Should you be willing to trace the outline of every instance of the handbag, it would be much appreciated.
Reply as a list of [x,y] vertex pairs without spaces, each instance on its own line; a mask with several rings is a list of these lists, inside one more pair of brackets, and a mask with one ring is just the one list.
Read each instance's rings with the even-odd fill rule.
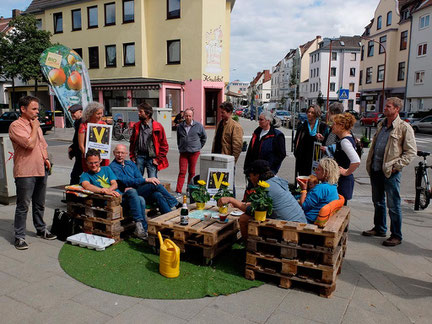
[[62,241],[66,241],[67,237],[71,236],[71,235],[75,234],[75,225],[74,218],[69,214],[65,211],[59,209],[55,209],[51,230],[51,233],[57,236],[57,240],[58,239]]

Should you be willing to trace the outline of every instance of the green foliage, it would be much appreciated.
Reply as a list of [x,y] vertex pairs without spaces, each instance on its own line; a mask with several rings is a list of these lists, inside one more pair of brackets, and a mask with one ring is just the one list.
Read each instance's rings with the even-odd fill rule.
[[193,199],[197,202],[199,202],[204,203],[210,200],[210,196],[206,188],[206,184],[205,181],[201,180],[199,181],[198,182],[198,188],[193,191],[192,191],[191,195]]
[[273,203],[272,199],[268,194],[268,189],[267,189],[269,185],[265,182],[261,180],[258,184],[258,187],[255,188],[253,193],[248,197],[247,201],[251,202],[251,208],[252,212],[257,211],[267,211],[269,215],[270,214],[272,213]]
[[320,91],[317,98],[317,103],[321,108],[324,103],[324,100],[322,92]]
[[236,115],[232,115],[232,119],[238,122],[239,121],[239,117]]
[[214,196],[213,198],[217,201],[221,198],[224,197],[233,197],[233,193],[232,192],[229,188],[229,184],[223,181],[218,191]]

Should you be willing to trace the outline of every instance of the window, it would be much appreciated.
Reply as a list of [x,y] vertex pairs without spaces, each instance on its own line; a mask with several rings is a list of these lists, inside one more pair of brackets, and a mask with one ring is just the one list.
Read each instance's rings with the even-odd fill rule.
[[402,11],[400,15],[401,19],[401,21],[408,19],[409,15],[409,11],[410,10],[406,9]]
[[83,57],[82,52],[82,48],[77,48],[73,49],[82,59]]
[[331,74],[329,75],[333,76],[336,76],[336,67],[332,67],[331,70]]
[[316,73],[318,77],[319,75],[319,68],[316,69],[317,73]]
[[267,93],[266,95],[266,99],[270,99],[270,94]]
[[373,41],[369,41],[368,44],[368,57],[372,57],[374,54],[374,43]]
[[423,71],[417,71],[419,72],[415,72],[415,84],[423,84],[423,81],[425,72]]
[[378,66],[377,75],[377,82],[383,82],[384,78],[384,65],[380,65]]
[[96,47],[89,47],[89,67],[90,69],[95,68],[99,68],[99,53],[97,45]]
[[105,46],[106,65],[106,67],[116,67],[116,45],[109,45]]
[[369,36],[370,34],[370,27],[366,27],[365,30],[365,36]]
[[361,61],[363,61],[364,57],[364,45],[362,45],[361,48]]
[[98,26],[98,10],[97,6],[87,7],[88,23],[88,28],[97,28]]
[[167,41],[167,64],[180,64],[181,50],[180,40],[171,40]]
[[53,17],[54,21],[54,33],[62,33],[63,31],[63,24],[62,13],[54,13]]
[[400,81],[404,80],[405,76],[405,62],[400,62],[398,65],[398,81]]
[[180,18],[180,0],[167,0],[167,19],[171,19]]
[[123,44],[124,60],[124,66],[131,66],[135,65],[135,43],[125,43],[127,44]]
[[377,19],[377,30],[380,30],[382,27],[382,16],[379,16]]
[[331,83],[330,84],[330,91],[334,92],[335,90],[335,83],[333,82]]
[[123,0],[123,23],[135,22],[134,21],[134,0]]
[[107,3],[104,5],[105,13],[105,26],[114,25],[115,25],[115,3]]
[[71,11],[72,19],[72,31],[80,30],[82,29],[81,14],[81,9],[76,9],[78,10],[73,10]]
[[386,48],[386,44],[387,36],[383,36],[379,38],[379,42],[382,44],[379,46],[379,54],[380,54],[384,53]]
[[314,85],[310,84],[310,92],[314,92],[312,90],[312,86]]
[[354,92],[355,90],[355,83],[349,83],[349,92]]
[[362,85],[363,77],[363,72],[361,69],[359,76],[359,85]]
[[350,76],[355,77],[356,73],[356,68],[350,68]]
[[351,55],[351,61],[356,61],[356,53],[352,52]]
[[349,111],[353,110],[354,106],[354,101],[353,99],[349,99],[348,102],[348,110],[351,110]]
[[427,43],[423,43],[418,45],[418,51],[417,55],[420,56],[425,56],[427,53]]
[[386,26],[390,26],[392,22],[392,11],[390,11],[387,13]]
[[37,19],[36,22],[36,28],[39,30],[43,29],[42,28],[42,19]]
[[317,56],[316,61],[319,61],[319,53],[317,53]]
[[404,31],[401,33],[400,46],[400,50],[405,50],[407,48],[408,32],[409,31]]
[[337,60],[337,53],[336,52],[332,52],[332,59],[330,60],[335,61]]
[[366,78],[365,82],[366,84],[370,84],[372,81],[372,67],[370,67],[366,69]]
[[419,18],[419,28],[422,29],[428,27],[430,22],[430,15],[426,15]]

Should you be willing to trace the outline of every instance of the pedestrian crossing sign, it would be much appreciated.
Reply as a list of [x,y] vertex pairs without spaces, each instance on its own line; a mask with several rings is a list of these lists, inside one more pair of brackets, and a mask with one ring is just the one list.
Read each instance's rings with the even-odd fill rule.
[[340,89],[339,92],[339,100],[341,100],[348,99],[349,97],[349,89]]

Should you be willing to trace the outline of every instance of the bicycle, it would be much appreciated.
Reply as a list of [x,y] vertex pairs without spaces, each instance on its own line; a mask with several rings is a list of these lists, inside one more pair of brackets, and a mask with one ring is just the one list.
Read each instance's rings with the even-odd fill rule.
[[415,168],[415,180],[416,190],[414,210],[419,210],[419,208],[424,209],[428,207],[432,193],[431,185],[429,179],[428,170],[426,169],[431,168],[432,170],[432,165],[427,165],[426,157],[432,153],[421,151],[417,151],[417,156],[423,157],[423,161],[418,162],[420,163]]
[[120,118],[116,119],[118,120],[114,120],[113,131],[112,135],[114,140],[119,141],[123,140],[129,141],[132,134],[133,128],[133,122],[129,122],[128,124],[125,122]]

